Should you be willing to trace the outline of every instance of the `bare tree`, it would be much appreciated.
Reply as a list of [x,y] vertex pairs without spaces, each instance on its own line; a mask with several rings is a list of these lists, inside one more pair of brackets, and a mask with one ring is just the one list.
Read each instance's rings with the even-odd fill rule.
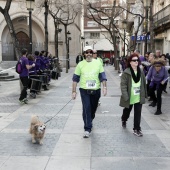
[[[106,0],[105,1],[99,0],[92,0],[94,1],[89,0],[85,0],[85,16],[83,17],[87,17],[89,19],[94,20],[97,24],[98,22],[99,27],[103,30],[103,28],[109,33],[110,37],[110,38],[105,37],[113,44],[115,56],[118,57],[117,50],[116,38],[116,33],[118,33],[120,38],[124,41],[124,38],[121,32],[120,26],[119,25],[117,21],[119,20],[120,21],[126,20],[127,13],[131,14],[140,18],[141,18],[138,23],[137,29],[135,32],[135,41],[133,45],[133,49],[137,48],[136,47],[136,42],[137,36],[139,29],[143,22],[144,18],[143,16],[137,13],[134,13],[129,10],[125,4],[121,6],[120,3],[117,7],[116,5],[116,1]],[[107,21],[108,25],[102,23],[106,23],[103,21]],[[118,64],[117,66],[115,62],[116,69],[118,68]]]
[[11,5],[12,0],[7,0],[4,8],[3,9],[0,5],[0,11],[3,15],[5,19],[8,29],[10,33],[11,37],[15,52],[17,59],[19,60],[20,55],[20,51],[18,47],[18,42],[14,28],[12,21],[10,17],[9,12]]
[[[80,12],[81,8],[79,1],[80,0],[71,0],[73,1],[68,0],[62,1],[64,0],[54,0],[56,1],[51,0],[51,5],[49,7],[49,12],[52,17],[54,21],[55,29],[55,44],[58,44],[58,24],[62,24],[64,27],[66,50],[67,51],[66,58],[66,73],[68,73],[69,66],[69,62],[68,43],[67,30],[68,32],[68,26],[74,24],[77,16]],[[59,48],[57,47],[56,47],[57,49]]]
[[[119,56],[118,55],[117,42],[116,38],[116,34],[119,33],[120,36],[123,40],[123,38],[120,33],[117,24],[118,24],[117,21],[120,15],[123,15],[124,10],[116,6],[116,1],[113,1],[115,2],[109,0],[104,2],[109,5],[107,7],[107,9],[105,6],[103,7],[102,1],[94,1],[92,2],[88,0],[85,0],[85,17],[87,17],[89,19],[93,20],[98,24],[101,29],[103,28],[110,34],[110,38],[106,37],[113,45],[114,49],[115,61],[115,67],[116,71],[118,68],[118,64],[117,60]],[[107,21],[108,24],[106,25],[104,21]]]

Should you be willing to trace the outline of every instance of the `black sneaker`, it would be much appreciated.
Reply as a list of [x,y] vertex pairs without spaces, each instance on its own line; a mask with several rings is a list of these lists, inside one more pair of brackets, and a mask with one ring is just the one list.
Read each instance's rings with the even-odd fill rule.
[[138,134],[139,136],[143,136],[143,134],[141,130],[138,130]]
[[126,121],[122,121],[122,127],[125,128],[126,128]]
[[167,93],[166,89],[165,91],[164,89],[163,92]]
[[153,101],[153,99],[151,98],[149,98],[148,101]]
[[148,105],[154,107],[157,105],[156,102],[153,102]]
[[28,99],[26,98],[22,100],[25,104],[28,104]]
[[135,130],[134,129],[133,134],[139,137],[143,136],[142,132],[140,131],[142,130]]
[[22,100],[19,100],[20,104],[24,104],[26,103]]
[[154,115],[158,115],[162,114],[161,110],[157,110]]
[[30,93],[30,95],[32,98],[36,98],[36,94],[34,93]]

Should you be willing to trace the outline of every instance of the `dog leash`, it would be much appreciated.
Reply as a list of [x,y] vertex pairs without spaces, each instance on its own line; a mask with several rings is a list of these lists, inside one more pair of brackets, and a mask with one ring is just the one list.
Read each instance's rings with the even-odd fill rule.
[[44,124],[46,124],[50,121],[62,110],[63,110],[72,99],[70,99],[58,112],[52,117],[45,122]]

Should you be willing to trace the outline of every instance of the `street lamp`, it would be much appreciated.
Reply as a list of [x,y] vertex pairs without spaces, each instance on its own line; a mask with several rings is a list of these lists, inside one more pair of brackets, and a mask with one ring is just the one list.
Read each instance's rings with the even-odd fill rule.
[[148,31],[148,14],[150,6],[150,0],[144,0],[145,14],[145,43],[144,54],[146,54],[147,50],[147,45]]
[[125,56],[125,47],[126,33],[127,22],[128,21],[124,20],[122,22],[122,27],[124,30],[124,40],[123,38],[124,44],[124,58]]
[[29,36],[30,40],[29,47],[29,52],[32,53],[32,12],[34,9],[35,4],[35,0],[26,0],[26,5],[27,9],[29,12]]
[[59,19],[57,18],[54,19],[55,31],[55,47],[56,51],[55,54],[58,59],[59,56],[58,47],[58,43],[59,39],[58,41],[59,37],[58,39],[58,34],[63,30],[59,28]]
[[67,32],[67,39],[68,43],[67,41],[68,46],[67,53],[67,60],[68,66],[67,64],[68,68],[69,70],[70,68],[70,63],[69,59],[70,61],[69,56],[69,41],[71,40],[71,36],[70,38],[71,34],[68,30]]
[[82,55],[83,53],[83,48],[85,39],[82,35],[81,39],[82,43]]

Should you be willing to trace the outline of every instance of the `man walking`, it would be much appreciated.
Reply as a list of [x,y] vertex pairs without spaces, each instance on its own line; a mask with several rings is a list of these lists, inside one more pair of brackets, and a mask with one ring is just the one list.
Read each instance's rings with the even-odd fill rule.
[[80,80],[80,89],[79,87],[82,102],[83,110],[84,132],[85,130],[83,137],[85,138],[89,138],[91,132],[92,126],[92,122],[95,117],[95,113],[97,108],[99,99],[101,95],[100,85],[102,81],[103,87],[103,95],[105,96],[107,93],[106,81],[107,81],[105,73],[102,64],[95,59],[93,59],[93,50],[91,46],[86,46],[84,49],[84,54],[85,60],[84,60],[77,65],[73,76],[72,93],[72,99],[76,99],[76,90],[77,84]]

